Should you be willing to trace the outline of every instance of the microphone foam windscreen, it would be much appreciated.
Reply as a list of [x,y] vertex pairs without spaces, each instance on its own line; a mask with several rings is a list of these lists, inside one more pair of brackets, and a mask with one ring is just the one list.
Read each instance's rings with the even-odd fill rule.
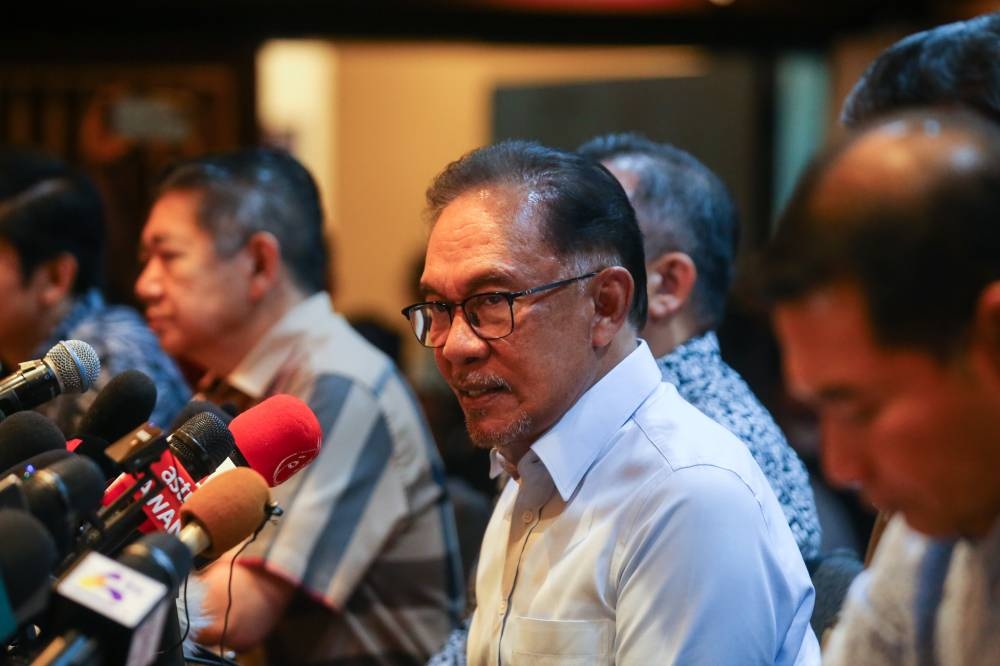
[[65,496],[65,501],[70,509],[85,514],[97,510],[101,505],[105,493],[106,479],[99,466],[87,457],[73,455],[61,460],[57,461],[40,470],[35,477],[40,479],[44,477]]
[[234,418],[229,427],[236,441],[236,446],[249,466],[261,474],[270,486],[276,486],[289,478],[302,469],[318,455],[322,441],[322,432],[317,418],[305,402],[291,395],[279,394],[265,400]]
[[79,393],[87,390],[98,377],[101,365],[97,353],[89,344],[79,340],[66,340],[58,343],[49,350],[43,359],[50,365],[58,378],[62,391],[66,393]]
[[181,518],[184,525],[193,520],[200,524],[211,540],[211,546],[201,554],[212,559],[219,556],[251,535],[264,521],[266,514],[266,506],[269,501],[269,489],[263,477],[251,468],[236,468],[215,476],[193,492],[181,507]]
[[0,473],[0,478],[13,474],[20,476],[29,475],[54,463],[74,455],[73,453],[65,449],[52,449],[35,455],[7,469]]
[[129,369],[112,378],[96,397],[87,411],[81,418],[77,431],[80,437],[97,437],[107,443],[115,442],[148,420],[155,407],[157,396],[157,389],[152,379],[139,370]]
[[43,525],[34,517],[23,511],[8,509],[0,510],[0,542],[7,545],[0,549],[0,571],[10,604],[15,610],[48,582],[49,576],[56,563],[57,553],[53,540]]
[[21,411],[10,415],[0,423],[0,469],[6,469],[19,464],[37,454],[54,449],[65,449],[66,445],[65,437],[56,425],[48,418],[34,411]]

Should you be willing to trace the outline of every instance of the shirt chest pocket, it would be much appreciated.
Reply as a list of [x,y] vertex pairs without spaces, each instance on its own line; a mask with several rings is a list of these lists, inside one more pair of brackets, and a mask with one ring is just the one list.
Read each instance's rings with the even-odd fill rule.
[[546,620],[521,617],[510,617],[507,623],[504,640],[512,646],[512,663],[517,666],[605,666],[613,663],[614,624],[611,620],[567,621]]

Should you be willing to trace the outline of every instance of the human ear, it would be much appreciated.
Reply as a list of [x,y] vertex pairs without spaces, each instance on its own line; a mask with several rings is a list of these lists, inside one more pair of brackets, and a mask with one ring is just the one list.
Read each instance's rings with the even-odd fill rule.
[[668,252],[658,257],[647,265],[648,316],[651,321],[656,322],[672,317],[683,308],[689,300],[697,278],[697,270],[690,256],[681,252]]
[[282,265],[280,244],[276,237],[269,232],[260,231],[251,235],[243,250],[247,255],[250,261],[249,290],[251,298],[258,300],[268,293],[277,281]]
[[592,327],[592,337],[594,346],[599,347],[607,346],[626,322],[635,289],[635,285],[631,275],[624,267],[614,266],[605,269],[593,278],[595,284],[593,295],[595,312]]
[[79,268],[76,258],[71,254],[64,252],[41,263],[35,270],[31,277],[32,285],[35,289],[41,306],[46,309],[53,307],[69,296],[72,291]]

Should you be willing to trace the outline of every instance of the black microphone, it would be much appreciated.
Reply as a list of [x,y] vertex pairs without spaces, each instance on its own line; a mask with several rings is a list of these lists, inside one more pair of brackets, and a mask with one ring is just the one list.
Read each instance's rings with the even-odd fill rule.
[[94,349],[86,343],[76,339],[57,342],[42,359],[29,361],[19,364],[18,370],[0,381],[0,419],[8,417],[13,413],[36,407],[63,393],[80,393],[88,389],[96,379],[100,371],[100,361]]
[[69,552],[74,541],[76,532],[84,516],[95,513],[103,498],[105,481],[97,465],[88,459],[70,454],[66,457],[36,471],[26,479],[13,475],[8,476],[0,481],[0,496],[3,508],[15,508],[28,512],[47,528],[61,558]]
[[55,544],[43,525],[30,515],[21,510],[0,510],[0,542],[9,545],[0,549],[0,575],[3,589],[0,597],[0,640],[7,641],[24,622],[42,612],[47,604],[49,575],[57,559]]
[[57,426],[48,418],[36,412],[27,411],[14,414],[0,423],[0,469],[7,469],[18,465],[37,454],[54,449],[65,449],[66,445],[65,438]]
[[121,467],[105,453],[110,444],[122,438],[147,421],[155,408],[157,392],[154,382],[143,372],[136,370],[127,370],[113,377],[97,396],[79,422],[76,438],[67,443],[68,447],[76,453],[89,457],[99,465],[109,481],[122,473]]
[[44,451],[29,458],[16,465],[15,465],[0,473],[0,479],[4,479],[8,476],[14,476],[26,480],[39,470],[49,466],[58,461],[74,456],[73,452],[61,448]]

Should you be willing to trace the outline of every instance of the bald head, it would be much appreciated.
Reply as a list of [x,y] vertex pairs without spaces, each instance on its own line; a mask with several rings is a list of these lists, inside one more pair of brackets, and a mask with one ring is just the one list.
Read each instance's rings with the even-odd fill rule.
[[841,219],[855,208],[918,206],[948,182],[958,181],[965,177],[975,178],[978,171],[989,166],[989,145],[994,139],[991,131],[983,135],[976,131],[979,123],[966,116],[970,122],[959,121],[963,116],[930,116],[917,113],[895,117],[873,126],[834,154],[817,178],[810,208],[819,216]]
[[773,301],[795,300],[838,281],[857,284],[867,300],[874,331],[882,343],[916,345],[943,354],[960,345],[981,289],[1000,277],[1000,129],[969,113],[924,110],[888,116],[854,135],[813,163],[799,184],[782,218],[762,269],[766,292]]

